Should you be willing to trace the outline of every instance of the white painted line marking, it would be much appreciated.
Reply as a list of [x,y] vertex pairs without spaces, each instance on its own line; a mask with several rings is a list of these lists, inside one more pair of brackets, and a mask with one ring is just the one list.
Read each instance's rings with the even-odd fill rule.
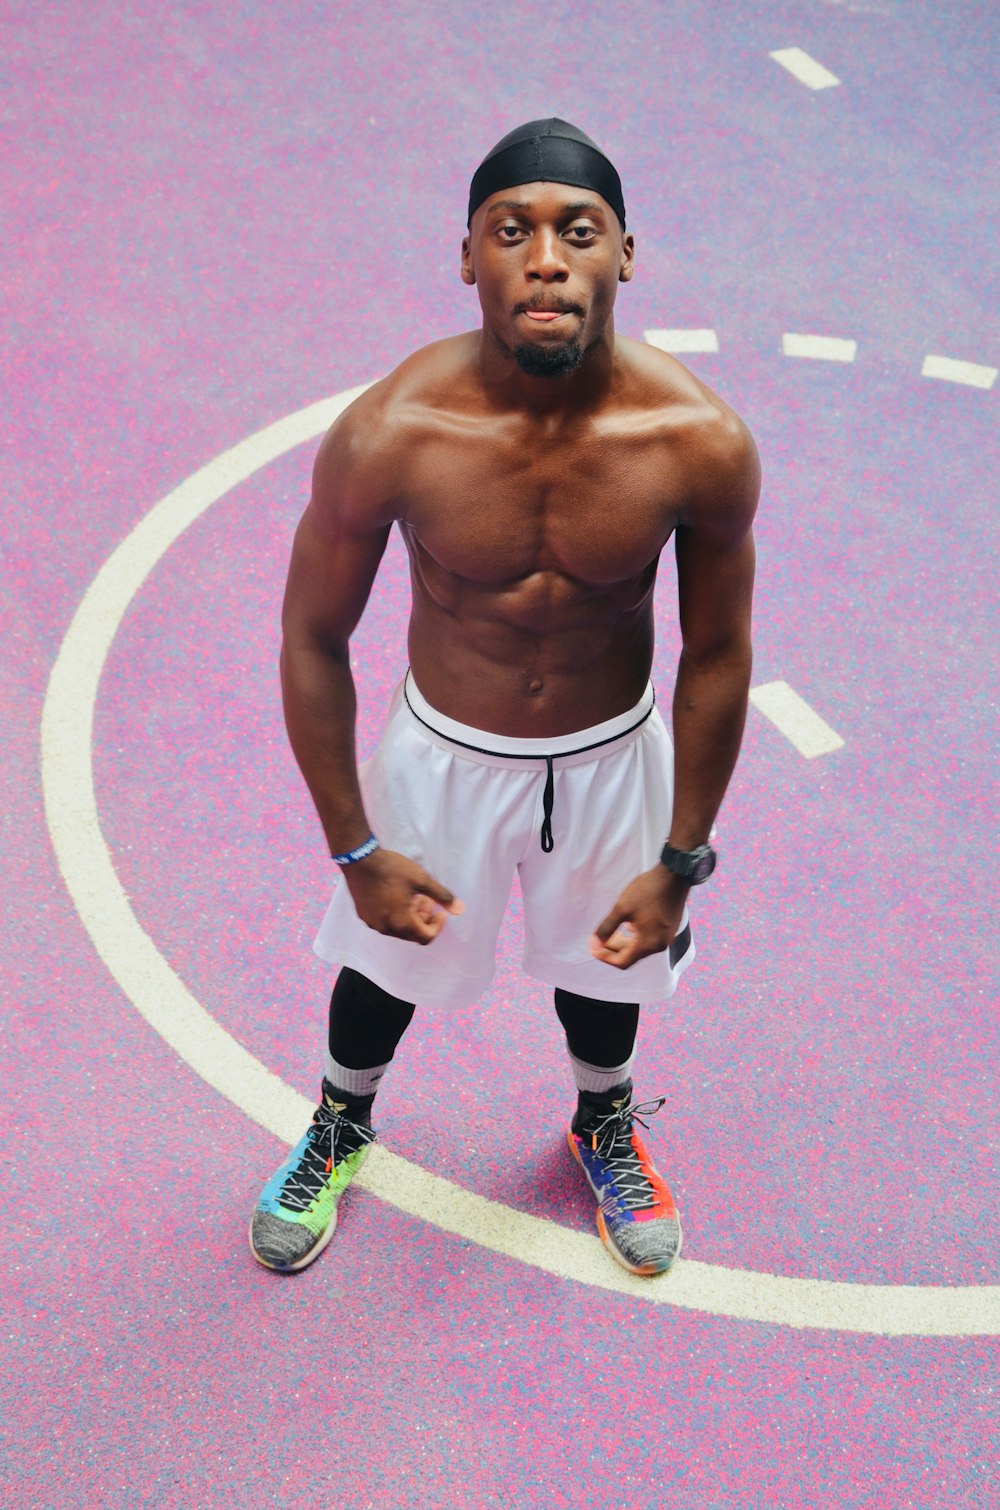
[[810,758],[829,753],[843,746],[844,740],[784,681],[775,681],[752,689],[749,695],[751,701],[791,742],[803,756]]
[[800,48],[794,47],[772,51],[769,55],[803,84],[815,90],[836,86],[840,84],[841,80]]
[[712,329],[693,329],[653,329],[644,331],[644,340],[653,346],[673,354],[697,352],[719,352],[717,333]]
[[922,366],[922,375],[988,390],[993,386],[998,374],[998,368],[952,359],[937,355],[927,355]]
[[788,357],[808,358],[842,362],[853,362],[856,356],[857,344],[856,340],[807,334],[787,333],[782,335],[783,354]]
[[[127,608],[165,551],[210,506],[267,463],[320,435],[365,385],[269,425],[208,464],[153,507],[103,564],[74,615],[52,670],[41,720],[42,775],[49,832],[66,886],[102,961],[142,1016],[202,1079],[258,1124],[291,1146],[311,1117],[313,1104],[278,1078],[223,1029],[189,992],[140,925],[119,880],[101,831],[95,798],[92,753],[94,707],[104,664]],[[1000,1332],[1000,1285],[942,1286],[873,1285],[787,1277],[681,1259],[669,1275],[654,1281],[631,1275],[612,1260],[597,1238],[483,1198],[376,1145],[357,1181],[380,1198],[451,1233],[551,1274],[646,1301],[767,1324],[889,1335],[993,1335]]]

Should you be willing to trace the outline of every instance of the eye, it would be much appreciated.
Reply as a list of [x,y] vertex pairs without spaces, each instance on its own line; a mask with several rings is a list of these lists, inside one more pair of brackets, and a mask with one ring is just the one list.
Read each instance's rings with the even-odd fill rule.
[[596,237],[597,231],[595,227],[586,223],[577,223],[570,226],[564,234],[570,239],[582,244],[587,243]]
[[515,223],[504,223],[498,229],[498,234],[501,239],[508,241],[513,241],[522,234],[521,227]]

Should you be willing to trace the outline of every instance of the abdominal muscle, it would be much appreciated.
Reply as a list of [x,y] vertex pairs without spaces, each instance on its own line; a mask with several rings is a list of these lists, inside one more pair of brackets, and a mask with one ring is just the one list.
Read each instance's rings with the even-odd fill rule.
[[413,561],[413,607],[409,629],[410,668],[425,699],[443,715],[478,729],[510,737],[554,737],[584,729],[628,711],[638,702],[649,680],[653,650],[652,590],[656,562],[639,579],[596,590],[553,571],[537,572],[522,581],[495,586],[457,579],[435,566],[433,589],[419,561]]

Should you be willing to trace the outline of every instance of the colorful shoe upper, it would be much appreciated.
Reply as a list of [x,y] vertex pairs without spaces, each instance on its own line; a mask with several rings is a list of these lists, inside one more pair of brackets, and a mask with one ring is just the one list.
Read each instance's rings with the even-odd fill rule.
[[336,1100],[336,1089],[324,1079],[322,1101],[314,1114],[313,1122],[265,1186],[255,1210],[251,1228],[251,1245],[257,1259],[269,1267],[283,1269],[302,1267],[321,1250],[335,1222],[337,1202],[363,1162],[375,1135],[368,1122],[354,1121],[345,1116],[346,1103]]
[[570,1148],[579,1161],[599,1203],[598,1226],[606,1246],[623,1265],[636,1273],[653,1274],[669,1270],[681,1248],[681,1225],[671,1192],[654,1166],[634,1124],[663,1107],[664,1098],[633,1106],[629,1094],[608,1114],[575,1119],[569,1133]]

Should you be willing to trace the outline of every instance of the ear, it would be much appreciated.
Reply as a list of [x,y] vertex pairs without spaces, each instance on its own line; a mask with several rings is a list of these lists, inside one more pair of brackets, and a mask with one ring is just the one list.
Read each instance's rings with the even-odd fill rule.
[[464,283],[471,286],[477,282],[472,261],[471,246],[471,238],[467,236],[462,240],[461,257],[461,278]]
[[619,281],[624,282],[631,281],[634,271],[634,237],[630,234],[626,234],[623,239],[619,276]]

